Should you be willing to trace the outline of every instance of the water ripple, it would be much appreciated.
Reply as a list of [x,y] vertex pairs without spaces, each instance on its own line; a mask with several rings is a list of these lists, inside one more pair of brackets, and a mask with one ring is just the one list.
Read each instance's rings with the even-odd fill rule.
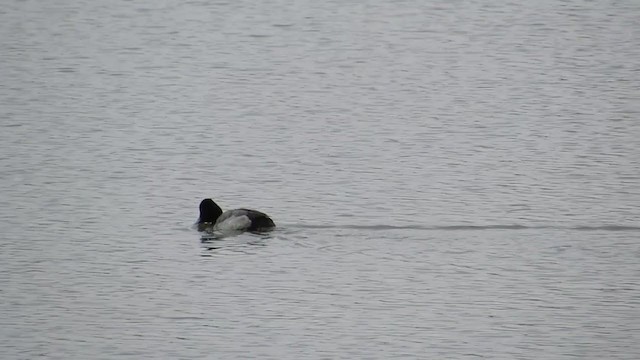
[[347,224],[343,225],[296,224],[292,224],[287,227],[306,229],[353,229],[379,231],[390,230],[442,230],[457,231],[462,230],[466,231],[471,230],[522,230],[537,229],[560,230],[598,231],[640,231],[640,226],[618,225],[582,226],[537,225],[519,225],[515,224],[509,225],[496,224],[490,225],[457,225],[435,226],[413,225],[351,225]]

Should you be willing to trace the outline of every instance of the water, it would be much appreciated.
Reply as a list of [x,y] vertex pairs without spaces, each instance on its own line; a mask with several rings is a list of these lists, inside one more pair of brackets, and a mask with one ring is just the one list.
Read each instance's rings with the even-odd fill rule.
[[[190,2],[166,1],[7,2],[0,11],[0,170],[0,353],[3,359],[222,358],[300,359],[344,358],[634,359],[640,357],[640,264],[640,141],[639,104],[640,5],[632,1],[543,1],[528,3],[423,1],[313,2],[274,1]],[[268,213],[280,226],[272,234],[212,239],[191,229],[200,199],[212,196],[223,208],[252,207]]]

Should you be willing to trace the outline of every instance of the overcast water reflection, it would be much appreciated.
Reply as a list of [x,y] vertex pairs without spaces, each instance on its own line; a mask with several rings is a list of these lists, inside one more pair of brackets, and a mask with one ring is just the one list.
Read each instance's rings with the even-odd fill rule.
[[[8,1],[0,11],[0,170],[0,338],[2,359],[164,359],[361,359],[420,358],[429,359],[635,359],[639,358],[640,199],[639,2],[627,1],[452,2],[448,1],[243,1],[225,2],[120,1]],[[248,207],[268,213],[279,226],[272,233],[219,236],[193,230],[201,198],[212,197],[225,209]]]

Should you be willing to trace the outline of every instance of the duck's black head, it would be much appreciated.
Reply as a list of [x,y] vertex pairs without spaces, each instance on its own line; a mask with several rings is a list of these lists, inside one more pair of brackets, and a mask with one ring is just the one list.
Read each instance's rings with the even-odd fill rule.
[[199,208],[200,210],[200,216],[198,220],[198,224],[207,223],[215,223],[218,218],[222,213],[222,209],[211,199],[205,199],[201,201]]

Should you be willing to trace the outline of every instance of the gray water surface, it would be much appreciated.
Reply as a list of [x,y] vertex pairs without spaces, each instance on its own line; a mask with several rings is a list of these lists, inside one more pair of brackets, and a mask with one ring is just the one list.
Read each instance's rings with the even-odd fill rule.
[[[530,2],[468,1],[248,1],[218,2],[146,1],[9,1],[0,10],[0,355],[4,359],[179,359],[388,359],[392,358],[457,359],[635,359],[640,357],[640,112],[640,3],[633,1],[542,1]],[[268,213],[279,226],[272,234],[213,238],[192,229],[200,199],[212,196],[224,209],[248,206]]]

